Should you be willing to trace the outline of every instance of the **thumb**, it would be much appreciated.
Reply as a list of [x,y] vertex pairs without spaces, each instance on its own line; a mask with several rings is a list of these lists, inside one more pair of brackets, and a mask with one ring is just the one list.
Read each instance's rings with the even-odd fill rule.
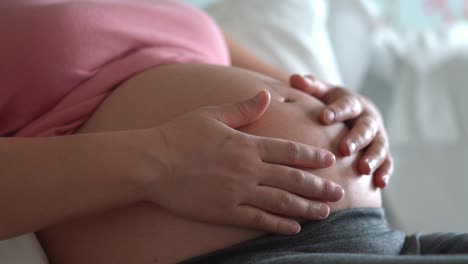
[[232,128],[236,128],[247,125],[257,120],[264,114],[268,107],[271,100],[271,95],[267,90],[263,90],[255,96],[247,100],[233,104],[228,105],[224,105],[211,108],[208,114],[212,117],[225,124]]

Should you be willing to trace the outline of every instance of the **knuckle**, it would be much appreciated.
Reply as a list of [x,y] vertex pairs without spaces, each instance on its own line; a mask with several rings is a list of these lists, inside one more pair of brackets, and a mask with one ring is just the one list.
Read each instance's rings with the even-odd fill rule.
[[375,155],[378,160],[384,161],[386,157],[387,153],[386,149],[382,147],[378,147],[380,148],[377,148]]
[[330,181],[325,180],[317,176],[310,181],[313,183],[314,193],[315,198],[324,199],[326,199],[333,195],[335,189],[335,185]]
[[312,202],[305,200],[300,200],[298,207],[299,207],[299,213],[297,214],[298,216],[307,217],[311,211]]
[[288,160],[291,164],[295,164],[299,161],[302,154],[302,150],[301,147],[294,143],[289,141],[287,144],[288,158]]
[[354,139],[354,142],[359,146],[357,147],[361,147],[366,144],[366,136],[365,134],[367,133],[358,133],[354,134],[352,138]]
[[358,98],[353,97],[353,103],[351,107],[351,109],[352,113],[357,115],[361,113],[363,109],[361,102],[357,99]]
[[256,148],[258,143],[249,136],[242,136],[239,141],[240,141],[239,143],[241,147],[249,149]]
[[283,224],[281,221],[275,221],[275,225],[274,223],[275,229],[274,227],[275,232],[280,233],[282,233],[280,232],[284,229]]
[[303,216],[308,218],[319,219],[320,219],[320,213],[321,215],[320,208],[321,203],[319,202],[310,201],[306,201],[306,205],[305,203],[304,208]]
[[245,188],[240,188],[239,184],[235,184],[235,183],[230,182],[222,185],[220,189],[226,194],[226,197],[224,201],[222,201],[223,203],[230,204],[234,204],[238,202],[241,198],[242,196],[246,196],[245,192],[246,194]]
[[253,226],[262,227],[266,225],[267,221],[267,216],[266,214],[262,212],[259,212],[254,214],[252,220],[252,224]]
[[306,181],[306,177],[304,172],[300,170],[292,170],[291,173],[291,180],[294,185],[295,186],[299,187],[303,187],[304,186]]
[[361,142],[365,142],[374,141],[377,139],[377,143],[379,140],[375,137],[377,137],[377,127],[374,121],[370,119],[365,118],[361,120],[359,128],[356,131],[356,136],[360,141]]
[[388,174],[392,174],[394,170],[394,162],[392,158],[391,157],[386,160],[387,166],[387,170]]
[[357,103],[355,98],[352,96],[346,96],[342,98],[342,105],[346,107],[355,107],[353,106]]
[[235,149],[233,147],[233,145],[235,145],[237,140],[236,136],[232,134],[227,134],[229,135],[225,135],[221,142],[218,146],[220,151],[220,152],[230,154],[237,153],[231,150]]
[[383,161],[384,160],[385,160],[388,155],[388,148],[381,142],[377,139],[377,138],[373,140],[371,147],[367,152],[370,155],[372,155]]
[[373,130],[367,129],[363,131],[362,136],[363,140],[367,142],[373,141],[375,137],[375,131]]
[[331,86],[333,87],[333,91],[337,94],[343,96],[343,95],[347,95],[351,92],[349,90],[344,88],[344,87],[336,85],[333,85],[335,86]]
[[307,210],[309,215],[318,216],[320,215],[320,206],[315,203],[309,202],[308,201],[308,206]]
[[230,144],[226,147],[231,151],[229,152],[239,159],[245,160],[252,156],[253,154],[257,154],[258,152],[258,144],[256,140],[252,137],[249,135],[240,134],[236,135],[232,135],[228,138],[226,138],[226,142]]
[[315,164],[317,164],[321,161],[322,157],[321,151],[316,150],[312,150],[311,153],[309,160]]
[[367,130],[375,130],[376,128],[376,124],[375,120],[371,117],[369,116],[364,116],[366,117],[362,117],[361,122],[360,122],[363,127]]
[[313,189],[317,191],[321,192],[323,188],[322,180],[318,177],[314,176],[316,177],[312,177],[310,181],[311,184]]
[[378,142],[383,146],[381,147],[387,149],[389,144],[388,145],[388,141],[387,139],[383,134],[379,132],[376,137],[376,141]]
[[243,121],[247,122],[247,123],[251,121],[250,114],[249,116],[249,111],[246,105],[242,103],[236,103],[238,104],[234,104],[234,107],[239,114],[243,120]]
[[335,104],[333,104],[326,107],[328,108],[328,109],[334,113],[335,120],[341,120],[343,114],[343,110],[342,107],[339,106]]
[[325,196],[333,193],[335,188],[334,184],[332,182],[328,181],[324,181],[320,184],[322,184],[322,194]]
[[252,175],[255,171],[258,166],[252,159],[246,156],[242,155],[236,155],[226,160],[227,164],[227,168],[235,175]]
[[305,209],[304,216],[312,215],[314,212],[315,211],[314,208],[313,204],[309,201],[308,203],[307,201],[306,211]]
[[281,211],[284,212],[288,211],[290,208],[293,202],[293,198],[291,194],[287,193],[285,193],[280,196],[280,203],[279,203]]

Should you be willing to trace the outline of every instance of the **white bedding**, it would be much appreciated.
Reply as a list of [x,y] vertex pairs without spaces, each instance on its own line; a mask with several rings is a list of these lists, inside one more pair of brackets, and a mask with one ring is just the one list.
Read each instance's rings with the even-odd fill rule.
[[34,234],[30,234],[22,236],[13,239],[4,241],[0,241],[0,263],[5,264],[47,264],[48,260]]
[[[462,25],[442,34],[432,32],[416,35],[396,36],[389,32],[382,32],[382,40],[379,54],[387,54],[387,59],[392,61],[390,67],[380,73],[391,84],[393,99],[386,110],[387,116],[387,125],[396,162],[396,171],[385,197],[396,218],[398,227],[411,231],[449,231],[468,232],[468,213],[466,205],[468,201],[468,173],[466,167],[468,163],[468,96],[468,28]],[[379,64],[379,57],[375,57],[375,66]],[[375,89],[375,86],[364,90]]]

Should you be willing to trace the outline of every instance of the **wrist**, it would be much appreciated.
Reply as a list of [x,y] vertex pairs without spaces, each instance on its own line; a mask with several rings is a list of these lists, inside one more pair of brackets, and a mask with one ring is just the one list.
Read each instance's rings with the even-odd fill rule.
[[130,143],[127,147],[126,145],[128,157],[128,175],[132,185],[134,185],[137,191],[137,200],[157,203],[158,186],[160,186],[161,179],[169,174],[169,170],[166,162],[167,154],[166,147],[164,143],[164,139],[158,128],[130,131],[126,132]]

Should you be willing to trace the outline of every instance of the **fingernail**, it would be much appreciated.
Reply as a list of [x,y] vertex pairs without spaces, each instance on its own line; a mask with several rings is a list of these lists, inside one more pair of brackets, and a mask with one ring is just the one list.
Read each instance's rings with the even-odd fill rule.
[[334,197],[338,200],[341,200],[344,195],[344,190],[343,188],[339,186],[335,186],[334,189],[333,193]]
[[296,234],[300,232],[301,228],[301,226],[297,223],[290,223],[288,227],[290,234]]
[[326,120],[325,121],[329,123],[333,122],[335,118],[335,113],[332,111],[328,109],[325,109],[324,112],[324,116]]
[[333,165],[335,161],[336,158],[334,157],[336,156],[331,153],[327,153],[325,156],[325,161],[327,165]]
[[350,141],[348,144],[348,147],[351,155],[352,154],[356,151],[357,146],[355,142],[354,141]]
[[324,219],[328,217],[329,213],[329,207],[327,205],[323,204],[321,204],[319,210],[319,217],[322,219]]
[[263,94],[267,93],[267,96],[270,96],[269,92],[265,90],[260,91],[262,92],[257,93],[257,94],[254,98],[254,102],[256,103],[260,103],[262,100]]

